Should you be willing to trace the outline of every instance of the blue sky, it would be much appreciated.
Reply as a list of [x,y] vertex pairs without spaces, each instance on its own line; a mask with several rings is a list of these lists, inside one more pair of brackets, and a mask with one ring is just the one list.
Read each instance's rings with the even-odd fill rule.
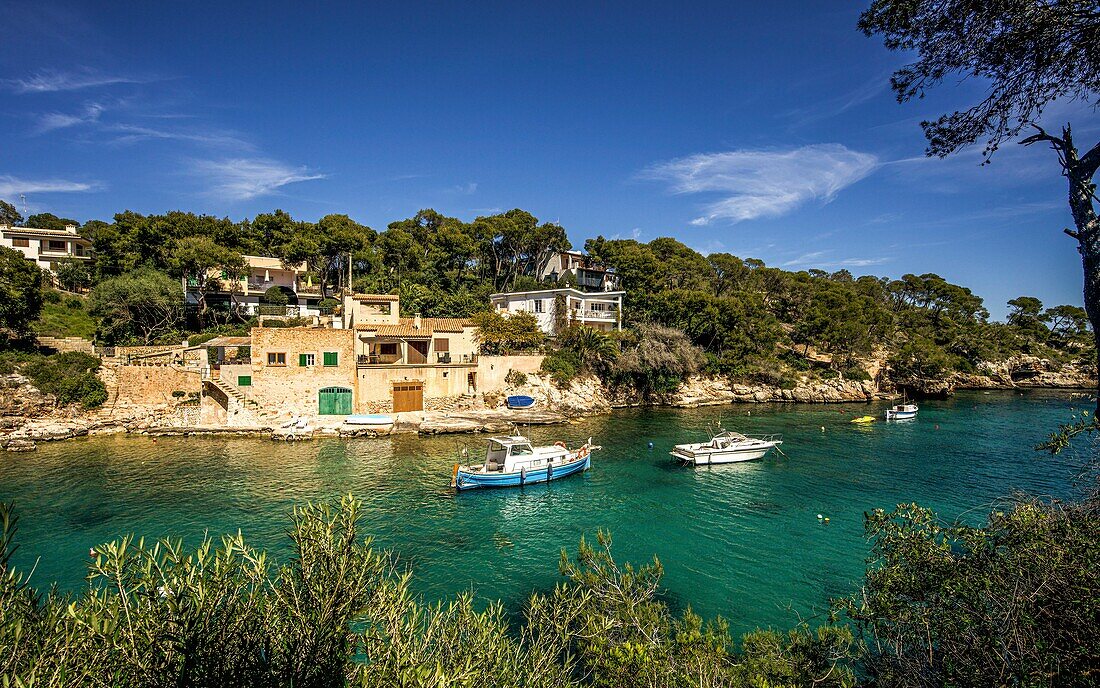
[[[280,207],[305,220],[340,212],[379,229],[426,206],[464,219],[517,206],[565,226],[575,245],[594,235],[647,239],[671,235],[704,252],[725,251],[790,269],[846,267],[856,274],[938,273],[975,290],[999,318],[1009,297],[1034,294],[1048,304],[1081,302],[1079,254],[1061,229],[1071,224],[1063,182],[1051,151],[1008,145],[984,168],[977,148],[946,160],[926,160],[919,121],[970,103],[981,85],[949,83],[919,103],[896,104],[887,77],[905,60],[854,30],[861,3],[776,2],[672,3],[332,3],[70,3],[41,1],[0,3],[5,42],[0,51],[0,198],[66,217],[106,219],[123,208],[149,213],[181,209],[239,218]],[[1082,146],[1100,137],[1100,118],[1095,111],[1056,104],[1047,121],[1071,118]]]

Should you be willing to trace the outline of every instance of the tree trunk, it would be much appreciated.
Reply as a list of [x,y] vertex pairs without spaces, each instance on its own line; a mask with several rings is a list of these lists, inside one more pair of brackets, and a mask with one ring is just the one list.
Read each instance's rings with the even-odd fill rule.
[[1084,284],[1083,293],[1085,308],[1092,326],[1097,353],[1098,394],[1096,414],[1100,417],[1100,220],[1097,216],[1094,204],[1096,188],[1092,180],[1100,164],[1100,142],[1080,159],[1072,140],[1070,128],[1068,124],[1063,130],[1064,147],[1062,153],[1064,172],[1069,184],[1069,204],[1077,231],[1066,231],[1079,241],[1078,249],[1082,256]]

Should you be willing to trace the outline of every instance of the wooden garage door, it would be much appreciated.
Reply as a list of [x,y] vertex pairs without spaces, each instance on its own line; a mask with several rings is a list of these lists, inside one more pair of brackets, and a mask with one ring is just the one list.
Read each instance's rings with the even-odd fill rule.
[[319,406],[318,415],[347,415],[352,413],[352,390],[348,388],[338,387],[328,387],[319,390],[318,400]]
[[396,413],[406,411],[418,411],[423,410],[423,383],[417,382],[415,383],[398,383],[393,385],[393,412]]

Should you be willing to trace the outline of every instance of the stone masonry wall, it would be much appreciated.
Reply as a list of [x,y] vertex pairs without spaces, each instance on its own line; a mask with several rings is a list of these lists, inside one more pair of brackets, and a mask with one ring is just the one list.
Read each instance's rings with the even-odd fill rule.
[[173,404],[179,401],[172,396],[172,392],[178,390],[197,393],[201,391],[201,379],[198,371],[174,366],[142,366],[121,365],[114,367],[118,388],[117,403],[121,405],[154,405]]
[[[299,328],[255,328],[251,329],[252,347],[251,351],[252,387],[250,397],[266,411],[290,415],[316,415],[318,411],[318,393],[321,388],[336,386],[350,388],[356,398],[356,365],[354,353],[354,330]],[[268,365],[268,353],[285,353],[285,365]],[[337,366],[323,366],[324,352],[337,352]],[[314,354],[314,366],[300,366],[299,355],[305,353]]]
[[508,387],[505,377],[512,370],[529,375],[539,373],[544,355],[512,355],[510,356],[480,356],[478,362],[478,374],[477,385],[479,393],[489,393],[499,391]]

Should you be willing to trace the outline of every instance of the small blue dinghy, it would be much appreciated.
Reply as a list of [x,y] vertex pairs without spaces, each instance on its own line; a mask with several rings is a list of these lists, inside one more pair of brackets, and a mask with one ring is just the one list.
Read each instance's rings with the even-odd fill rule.
[[378,426],[393,425],[393,419],[391,415],[387,414],[359,414],[355,415],[350,415],[345,418],[345,424],[351,425]]
[[532,407],[535,403],[535,399],[532,397],[524,395],[516,395],[507,397],[506,402],[508,408],[513,409],[523,409]]
[[547,482],[583,472],[590,468],[592,451],[601,448],[591,442],[591,438],[583,445],[575,450],[569,450],[563,441],[550,446],[533,447],[529,439],[521,435],[493,437],[489,441],[484,462],[476,465],[465,465],[455,464],[451,486],[459,491],[480,488],[523,486],[527,484]]

